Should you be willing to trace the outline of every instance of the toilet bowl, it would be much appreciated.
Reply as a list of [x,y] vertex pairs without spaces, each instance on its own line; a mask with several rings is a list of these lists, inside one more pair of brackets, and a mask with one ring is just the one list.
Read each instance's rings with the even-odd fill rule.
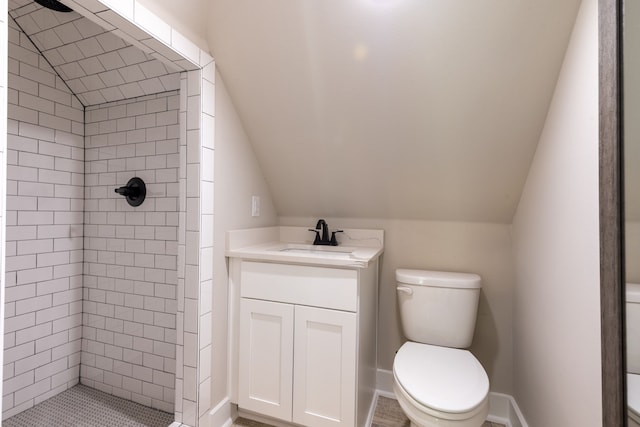
[[411,342],[407,342],[400,349],[395,357],[393,369],[394,379],[394,392],[402,409],[415,426],[476,427],[482,425],[488,414],[488,402],[489,382],[485,371],[475,357],[468,351]]
[[414,427],[480,427],[486,419],[489,407],[488,399],[489,381],[486,373],[479,361],[466,349],[471,343],[476,317],[480,286],[480,277],[474,274],[454,273],[399,269],[396,273],[399,308],[403,330],[409,340],[398,350],[393,363],[393,388],[398,402]]

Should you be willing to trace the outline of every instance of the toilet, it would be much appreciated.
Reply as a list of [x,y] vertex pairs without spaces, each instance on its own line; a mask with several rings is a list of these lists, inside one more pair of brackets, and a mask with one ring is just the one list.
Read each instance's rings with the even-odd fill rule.
[[409,340],[398,350],[393,363],[393,389],[400,405],[414,427],[480,427],[486,419],[489,407],[488,397],[489,389],[488,376],[479,361],[467,350],[473,340],[481,282],[480,276],[473,274],[403,269],[398,269],[396,273],[397,291],[401,324],[405,335]]
[[627,401],[628,427],[640,427],[640,284],[632,283],[626,283],[626,334],[627,356]]

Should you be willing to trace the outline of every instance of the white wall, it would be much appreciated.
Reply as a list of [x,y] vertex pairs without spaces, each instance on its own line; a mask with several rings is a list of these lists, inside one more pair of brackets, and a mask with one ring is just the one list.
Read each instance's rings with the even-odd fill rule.
[[[249,141],[221,76],[216,73],[216,101],[215,168],[214,247],[213,322],[213,367],[212,402],[214,406],[227,395],[226,383],[227,377],[227,303],[228,271],[224,254],[225,248],[225,232],[229,230],[277,225],[277,217],[271,198],[270,191],[263,177]],[[261,203],[261,216],[251,217],[251,195],[259,195]]]
[[624,87],[624,171],[625,193],[624,197],[625,209],[625,235],[626,281],[630,283],[640,283],[640,220],[640,167],[640,120],[636,119],[640,116],[640,62],[640,55],[634,54],[640,51],[640,2],[626,2],[624,14],[624,46],[626,52],[635,52],[630,55],[626,55],[623,62],[625,79]]
[[[624,166],[625,182],[633,185],[625,185],[625,218],[627,223],[631,221],[640,225],[640,185],[634,185],[640,182],[640,122],[638,118],[640,114],[640,77],[640,56],[636,53],[640,51],[640,2],[626,2],[624,13],[624,32],[623,39],[625,52],[633,52],[625,55],[623,63],[625,80],[624,81]],[[626,232],[625,239],[630,237]],[[640,266],[632,266],[639,270]],[[639,259],[629,257],[626,259]]]
[[[335,218],[325,218],[331,229],[342,228],[364,228],[383,229],[385,233],[385,246],[380,268],[378,326],[378,369],[391,370],[395,353],[404,342],[399,322],[396,296],[395,269],[400,268],[409,268],[478,273],[482,278],[482,291],[474,340],[470,350],[480,361],[489,375],[492,391],[512,394],[512,349],[511,310],[513,275],[512,267],[510,225],[477,223],[422,221],[353,218],[349,219]],[[280,217],[280,225],[314,226],[317,218]]]
[[601,400],[598,193],[598,36],[597,0],[584,0],[578,15],[546,122],[513,224],[516,283],[514,291],[514,377],[515,397],[530,426],[601,426]]
[[[634,221],[625,221],[625,258],[626,260],[625,267],[626,283],[640,283],[640,256],[640,222]],[[626,153],[625,155],[625,162],[626,160]],[[635,181],[636,183],[640,181]]]
[[138,2],[147,8],[186,37],[192,42],[205,51],[209,51],[206,39],[208,28],[207,29],[208,22],[207,21],[209,5],[209,0],[189,0],[185,1],[165,0],[138,0]]

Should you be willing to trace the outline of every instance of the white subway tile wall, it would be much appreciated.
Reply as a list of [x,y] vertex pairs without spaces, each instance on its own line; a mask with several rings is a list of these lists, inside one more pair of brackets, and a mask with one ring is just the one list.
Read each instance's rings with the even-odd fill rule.
[[[207,410],[213,404],[210,390],[212,383],[211,304],[198,299],[211,299],[211,260],[212,236],[199,236],[203,231],[212,234],[213,130],[214,126],[213,91],[215,66],[211,57],[171,28],[170,40],[166,24],[135,0],[122,0],[133,7],[135,24],[108,9],[98,0],[69,0],[65,2],[92,22],[85,23],[74,14],[56,17],[55,24],[44,18],[51,13],[29,0],[9,0],[9,9],[34,35],[34,40],[50,53],[50,61],[71,87],[66,88],[36,50],[20,47],[24,35],[18,37],[15,48],[23,63],[14,68],[13,89],[9,94],[17,118],[9,118],[8,129],[21,149],[6,153],[15,178],[6,184],[9,195],[30,194],[12,201],[22,214],[9,217],[15,224],[8,232],[12,272],[9,287],[34,284],[29,302],[17,292],[5,309],[8,318],[22,316],[13,323],[23,325],[32,309],[36,317],[35,324],[13,330],[5,336],[6,358],[17,361],[51,345],[54,362],[69,345],[59,345],[63,331],[53,324],[51,337],[35,338],[32,349],[22,341],[44,334],[46,319],[58,320],[70,295],[64,286],[64,277],[77,277],[79,263],[83,268],[86,289],[78,288],[85,300],[82,321],[69,339],[82,347],[83,380],[98,388],[174,413],[177,422],[209,426]],[[179,86],[184,90],[88,108],[86,116],[86,146],[65,138],[84,135],[85,123],[74,119],[82,106],[74,99],[71,106],[66,101],[71,89],[79,94],[95,85],[109,92],[107,85],[122,86],[122,80],[137,81],[142,90],[120,90],[128,98]],[[148,181],[153,208],[146,204],[135,210],[120,209],[113,188],[125,184],[131,170]],[[42,390],[48,384],[34,373],[32,379],[27,375],[15,376],[4,399],[26,394],[15,390]],[[164,75],[137,59],[142,57],[128,46],[115,47],[117,36],[167,65],[166,72],[175,67],[190,73]],[[5,418],[63,390],[55,389],[36,397],[33,403],[12,407]],[[101,92],[102,97],[78,98],[87,105],[116,98],[116,94]],[[61,367],[35,358],[32,362],[44,373]],[[86,202],[86,229],[73,227]],[[75,377],[68,380],[68,385],[78,381],[81,363],[74,361]],[[161,97],[172,98],[165,111],[157,106]],[[179,138],[179,148],[161,142]],[[52,308],[48,306],[45,290],[51,291]],[[103,60],[95,55],[100,48],[105,51]],[[69,252],[68,264],[61,264],[65,252]],[[109,32],[98,33],[93,22]],[[174,118],[178,108],[180,125]],[[161,85],[148,81],[160,78]],[[34,255],[37,267],[30,268]],[[156,40],[140,28],[157,36]],[[53,268],[54,279],[47,278]],[[86,170],[87,188],[83,187]]]
[[[8,49],[7,2],[0,2],[0,202],[0,310],[0,337],[3,337],[4,325],[4,315],[5,311],[4,306],[4,274],[5,276],[4,264],[1,260],[5,258],[6,235],[5,228],[6,206],[5,199],[6,177],[6,167],[1,166],[6,164],[7,122],[6,118],[7,110],[7,77]],[[0,365],[3,365],[4,354],[0,350]],[[0,394],[2,394],[2,383],[0,381]]]
[[8,76],[7,227],[6,253],[3,418],[8,417],[63,391],[78,382],[81,349],[82,301],[84,162],[84,111],[82,106],[15,23],[9,18],[8,47]]
[[[86,108],[86,132],[84,276],[84,311],[81,379],[82,383],[121,397],[168,412],[174,412],[176,355],[177,267],[178,236],[179,101],[178,90]],[[143,205],[132,207],[113,190],[135,176],[142,178],[147,185],[147,195]]]

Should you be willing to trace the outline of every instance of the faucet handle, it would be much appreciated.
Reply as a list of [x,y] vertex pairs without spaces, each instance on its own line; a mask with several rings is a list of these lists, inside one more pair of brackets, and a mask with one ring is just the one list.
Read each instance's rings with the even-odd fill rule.
[[332,232],[330,244],[332,246],[338,246],[338,243],[336,237],[336,233],[341,233],[344,231],[342,230],[336,230]]
[[315,238],[313,243],[314,245],[318,245],[321,239],[320,238],[320,230],[314,229],[308,229],[308,231],[316,232],[315,233]]

